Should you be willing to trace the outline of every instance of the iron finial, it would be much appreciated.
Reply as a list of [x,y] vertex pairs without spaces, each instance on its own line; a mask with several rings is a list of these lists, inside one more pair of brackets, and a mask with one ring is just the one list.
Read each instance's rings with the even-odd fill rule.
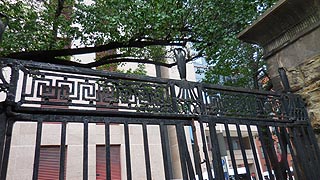
[[178,69],[180,76],[181,79],[184,80],[186,79],[186,53],[184,49],[180,48],[176,48],[175,50],[174,48],[174,53],[178,68]]
[[285,69],[282,67],[278,69],[279,74],[280,76],[281,82],[283,86],[284,92],[290,92],[291,90],[289,82]]

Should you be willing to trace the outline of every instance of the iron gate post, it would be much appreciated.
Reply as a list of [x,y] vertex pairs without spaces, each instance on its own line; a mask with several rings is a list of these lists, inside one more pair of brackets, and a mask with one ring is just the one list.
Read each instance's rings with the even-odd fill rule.
[[7,118],[5,111],[5,109],[4,102],[0,103],[0,170],[1,168],[3,163],[3,159],[4,145],[6,134]]

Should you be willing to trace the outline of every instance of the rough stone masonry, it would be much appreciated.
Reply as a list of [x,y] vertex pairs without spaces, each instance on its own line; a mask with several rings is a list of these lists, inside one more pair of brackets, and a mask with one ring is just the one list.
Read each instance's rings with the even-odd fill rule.
[[280,90],[283,88],[281,84],[278,69],[284,68],[288,77],[291,88],[291,92],[301,94],[306,103],[311,123],[318,139],[318,143],[320,143],[320,0],[280,0],[275,6],[267,11],[250,26],[239,34],[239,39],[244,41],[262,46],[264,50],[264,57],[267,62],[269,75],[271,78],[275,90]]

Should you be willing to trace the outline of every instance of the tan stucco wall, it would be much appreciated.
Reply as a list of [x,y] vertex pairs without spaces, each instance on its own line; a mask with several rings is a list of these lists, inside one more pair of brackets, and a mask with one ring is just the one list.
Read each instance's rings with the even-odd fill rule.
[[[36,132],[37,123],[24,122],[22,123],[18,122],[14,126],[12,137],[12,143],[10,152],[7,179],[14,180],[28,180],[32,179]],[[68,180],[75,180],[82,179],[83,153],[83,124],[77,123],[68,123],[67,128],[66,144],[67,146],[67,161],[66,176]],[[129,125],[130,149],[131,156],[132,174],[132,179],[146,179],[143,138],[141,125]],[[163,180],[164,178],[163,161],[161,147],[159,126],[149,126],[148,131],[149,147],[150,155],[152,179],[159,180]],[[105,128],[104,125],[97,125],[93,123],[89,125],[89,132],[88,163],[89,179],[96,180],[96,145],[100,144],[104,144],[104,132]],[[111,144],[121,145],[120,159],[121,157],[121,173],[122,179],[126,179],[125,156],[124,136],[123,125],[112,124],[110,128],[110,138]],[[41,145],[59,145],[60,143],[61,124],[43,124],[42,140]]]

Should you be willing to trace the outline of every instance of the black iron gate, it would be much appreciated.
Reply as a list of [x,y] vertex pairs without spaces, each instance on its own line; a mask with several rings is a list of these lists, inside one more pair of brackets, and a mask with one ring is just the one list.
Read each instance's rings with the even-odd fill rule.
[[[103,128],[105,151],[105,165],[106,179],[113,177],[110,146],[114,143],[112,129],[116,126],[121,133],[117,135],[123,137],[121,163],[121,179],[128,179],[267,179],[318,179],[320,175],[320,154],[303,102],[299,96],[292,94],[284,94],[218,86],[200,83],[139,76],[93,70],[84,68],[10,59],[0,59],[0,98],[2,98],[0,105],[0,151],[1,179],[14,179],[15,175],[19,169],[10,170],[10,166],[14,166],[14,156],[12,145],[18,146],[12,141],[15,124],[22,122],[32,123],[36,124],[34,134],[32,172],[30,178],[37,179],[40,172],[39,163],[42,158],[40,152],[43,144],[45,131],[43,127],[51,125],[59,126],[60,150],[60,160],[59,179],[68,179],[68,158],[74,155],[69,152],[67,137],[72,124],[80,124],[82,137],[80,148],[82,148],[80,177],[84,179],[95,179],[98,174],[92,176],[90,153],[90,126],[98,126]],[[140,151],[132,150],[139,146],[135,143],[138,138],[141,142]],[[20,173],[26,173],[23,168]],[[134,134],[134,128],[138,129]]]

